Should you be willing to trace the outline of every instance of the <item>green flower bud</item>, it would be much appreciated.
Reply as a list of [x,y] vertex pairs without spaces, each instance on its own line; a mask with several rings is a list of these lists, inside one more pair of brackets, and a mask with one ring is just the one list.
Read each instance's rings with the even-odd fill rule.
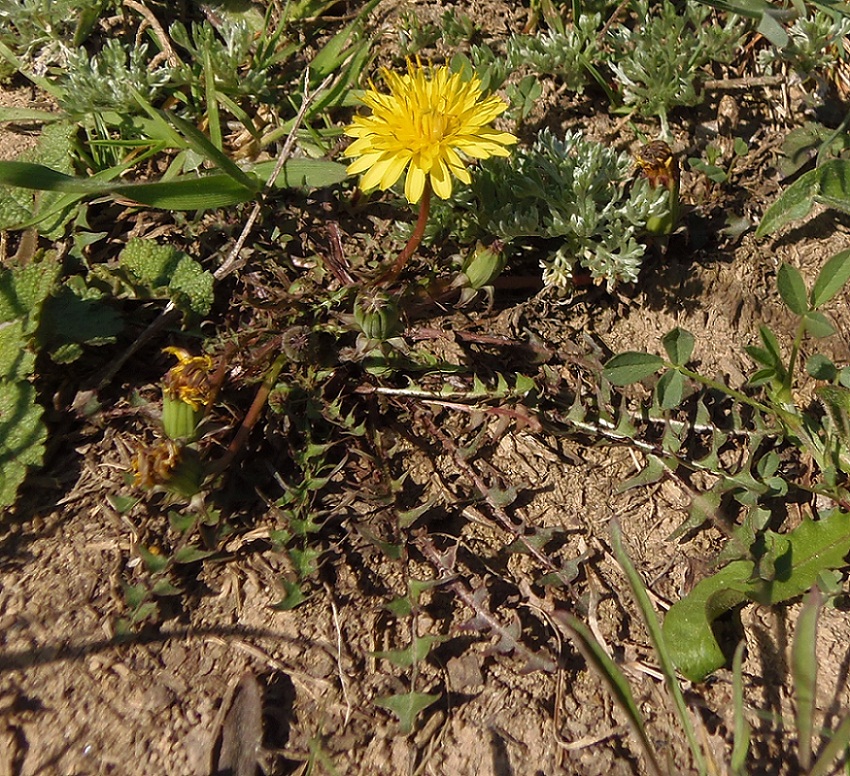
[[468,281],[468,286],[477,290],[489,285],[499,276],[505,267],[507,259],[504,249],[504,243],[497,239],[488,247],[479,241],[474,250],[469,254],[464,262],[462,270]]
[[173,440],[185,440],[190,441],[196,438],[198,427],[205,414],[205,407],[196,408],[165,390],[163,397],[162,423],[166,436]]
[[371,340],[383,341],[396,335],[400,330],[400,315],[397,303],[386,293],[376,290],[370,290],[359,293],[354,302],[354,318],[357,325],[366,337]]

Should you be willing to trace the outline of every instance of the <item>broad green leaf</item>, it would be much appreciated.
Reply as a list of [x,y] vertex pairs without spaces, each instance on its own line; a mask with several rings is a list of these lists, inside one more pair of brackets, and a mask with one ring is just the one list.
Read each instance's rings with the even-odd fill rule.
[[788,35],[785,29],[774,16],[771,9],[765,9],[760,18],[757,30],[778,49],[784,48],[788,45],[789,39]]
[[835,329],[829,320],[823,314],[818,311],[811,311],[804,316],[804,321],[806,332],[811,336],[820,339],[831,336],[835,333]]
[[403,735],[407,735],[414,730],[416,718],[420,713],[440,699],[440,695],[412,692],[384,697],[375,699],[375,704],[390,711],[398,718],[400,731]]
[[828,260],[819,273],[814,283],[811,293],[811,309],[816,309],[832,299],[835,295],[845,284],[850,277],[850,248],[834,255]]
[[0,379],[0,508],[12,505],[15,501],[18,488],[25,478],[28,468],[41,465],[47,431],[42,421],[42,409],[35,401],[36,395],[35,388],[26,381],[8,382]]
[[695,341],[693,335],[686,330],[679,327],[676,327],[665,335],[662,339],[662,343],[670,360],[674,365],[683,366],[690,360],[693,352]]
[[787,541],[787,550],[776,559],[770,580],[756,579],[756,567],[752,562],[743,560],[732,562],[710,577],[699,582],[689,594],[670,608],[664,622],[664,632],[667,644],[680,671],[692,681],[700,681],[725,664],[725,657],[712,631],[712,624],[718,616],[748,600],[770,605],[799,596],[814,586],[820,573],[824,570],[842,568],[850,548],[850,514],[835,510],[821,520],[806,520],[783,538]]
[[788,308],[797,315],[803,316],[809,310],[806,288],[802,276],[796,268],[784,262],[780,267],[777,276],[777,284],[780,296]]
[[664,361],[658,356],[646,353],[636,352],[626,352],[615,356],[604,365],[603,376],[612,384],[618,386],[624,386],[644,379],[654,374],[664,365]]
[[665,617],[663,627],[664,636],[676,665],[683,675],[693,681],[699,682],[724,665],[726,659],[712,631],[712,624],[717,617],[747,600],[744,590],[754,570],[754,564],[749,561],[735,561],[712,576],[698,583],[685,598],[675,603]]
[[684,376],[678,370],[670,369],[663,374],[659,380],[656,387],[656,392],[660,406],[665,410],[671,410],[678,406],[684,397],[685,380]]
[[850,214],[850,160],[842,159],[833,159],[815,169],[818,174],[817,178],[818,186],[815,196],[815,201]]
[[812,210],[815,195],[818,189],[818,169],[806,173],[788,187],[768,209],[765,213],[755,233],[756,238],[760,238],[777,231],[788,223],[804,218]]

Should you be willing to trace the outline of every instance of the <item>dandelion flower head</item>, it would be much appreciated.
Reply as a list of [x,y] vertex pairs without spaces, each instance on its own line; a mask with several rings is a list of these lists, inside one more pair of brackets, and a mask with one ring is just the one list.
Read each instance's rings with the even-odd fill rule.
[[416,203],[421,199],[427,181],[439,197],[446,199],[451,195],[453,177],[468,185],[472,181],[464,160],[510,155],[507,147],[518,141],[511,133],[496,131],[488,125],[508,108],[507,104],[496,95],[483,96],[480,81],[474,77],[468,80],[444,66],[433,68],[409,60],[407,74],[401,75],[382,68],[381,75],[389,93],[381,93],[372,82],[360,101],[371,110],[371,115],[358,115],[344,132],[355,141],[344,151],[346,156],[356,158],[348,167],[349,174],[363,174],[361,185],[365,190],[390,188],[406,170],[405,195],[409,202]]
[[176,357],[179,363],[172,367],[165,376],[164,383],[164,390],[173,398],[184,402],[194,409],[198,410],[209,405],[212,397],[212,389],[210,377],[214,361],[208,356],[193,356],[184,349],[177,347],[165,347],[163,351]]

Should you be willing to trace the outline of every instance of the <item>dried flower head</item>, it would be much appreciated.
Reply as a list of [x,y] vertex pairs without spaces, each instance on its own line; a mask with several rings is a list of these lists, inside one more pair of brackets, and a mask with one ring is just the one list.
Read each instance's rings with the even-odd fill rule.
[[345,155],[357,159],[348,166],[349,175],[364,173],[361,184],[364,189],[389,189],[407,169],[405,195],[410,203],[421,200],[427,182],[439,197],[446,199],[452,194],[452,176],[469,185],[471,181],[464,159],[484,159],[494,156],[506,157],[510,154],[506,147],[518,141],[511,133],[495,131],[487,125],[506,110],[507,104],[496,95],[483,96],[480,81],[474,77],[468,80],[444,66],[433,68],[409,60],[407,75],[399,75],[383,68],[380,74],[390,93],[381,93],[372,82],[360,100],[373,112],[367,116],[356,116],[344,132],[356,140],[345,150]]
[[212,388],[210,376],[213,366],[213,360],[208,356],[193,356],[184,349],[177,347],[166,347],[164,352],[174,355],[178,360],[178,364],[169,370],[164,379],[164,391],[168,397],[182,401],[196,411],[208,406],[212,398]]
[[151,447],[140,447],[132,464],[135,485],[148,489],[167,483],[180,463],[182,455],[182,447],[172,440],[164,440]]

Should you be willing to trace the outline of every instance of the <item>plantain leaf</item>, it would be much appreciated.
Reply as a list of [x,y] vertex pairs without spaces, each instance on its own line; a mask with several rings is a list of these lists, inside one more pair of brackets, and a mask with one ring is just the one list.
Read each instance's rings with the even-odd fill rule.
[[770,605],[801,595],[813,587],[822,571],[845,566],[845,557],[850,551],[850,514],[835,510],[821,520],[807,520],[784,537],[782,544],[785,549],[774,558],[771,579],[756,579],[756,565],[751,561],[742,560],[731,563],[712,576],[699,582],[689,594],[670,608],[664,622],[664,634],[674,660],[681,673],[693,681],[700,681],[725,664],[725,657],[712,631],[712,624],[722,614],[748,600]]

